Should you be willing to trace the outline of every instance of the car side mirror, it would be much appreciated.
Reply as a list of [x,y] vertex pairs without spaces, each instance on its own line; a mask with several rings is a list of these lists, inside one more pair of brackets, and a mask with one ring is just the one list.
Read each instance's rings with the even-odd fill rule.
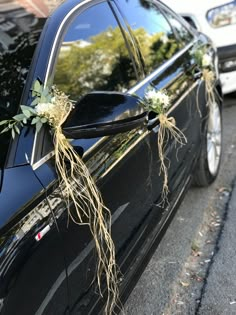
[[132,95],[114,92],[93,92],[85,95],[81,100],[76,103],[75,107],[64,124],[63,127],[63,132],[66,137],[74,139],[85,138],[93,138],[115,134],[132,130],[144,124],[146,120],[147,112],[141,104],[140,98]]

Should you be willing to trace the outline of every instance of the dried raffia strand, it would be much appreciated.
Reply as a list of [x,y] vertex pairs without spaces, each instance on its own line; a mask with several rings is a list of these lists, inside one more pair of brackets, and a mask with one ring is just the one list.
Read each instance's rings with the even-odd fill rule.
[[203,73],[202,75],[206,85],[206,93],[207,105],[210,106],[215,103],[214,83],[214,81],[215,77],[213,71],[208,69],[203,69]]
[[168,194],[169,190],[168,183],[168,168],[165,161],[165,153],[164,155],[165,148],[165,144],[164,142],[168,143],[169,138],[173,138],[175,143],[175,147],[179,143],[182,147],[186,142],[187,144],[187,139],[181,130],[176,126],[175,119],[172,117],[168,117],[167,114],[161,113],[159,116],[160,126],[158,132],[158,147],[160,162],[160,175],[162,172],[163,176],[163,183],[161,200],[161,204],[165,203],[166,201],[168,204]]
[[[109,210],[103,204],[102,198],[90,173],[86,166],[68,141],[65,137],[62,131],[62,126],[72,109],[72,105],[67,96],[54,88],[54,93],[57,105],[57,113],[49,122],[53,129],[54,133],[55,165],[63,190],[70,216],[76,224],[84,225],[88,225],[94,240],[98,258],[97,269],[97,281],[100,294],[102,297],[101,281],[102,275],[105,273],[107,293],[107,299],[105,309],[105,314],[113,314],[114,308],[119,302],[118,273],[115,258],[115,247],[111,235],[111,215]],[[70,211],[70,200],[72,201],[78,218],[74,217]],[[67,167],[69,170],[67,175]]]

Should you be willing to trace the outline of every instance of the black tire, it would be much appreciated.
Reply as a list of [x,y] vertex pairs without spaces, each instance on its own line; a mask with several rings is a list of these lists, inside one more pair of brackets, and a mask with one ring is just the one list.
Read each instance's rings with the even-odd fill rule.
[[[221,105],[219,100],[218,98],[213,106],[217,107],[216,111],[219,115],[219,119],[220,129],[218,133],[216,133],[220,140],[220,149],[217,155],[217,165],[213,168],[211,164],[210,166],[208,151],[209,147],[209,136],[210,132],[209,129],[211,128],[210,123],[211,115],[214,115],[213,114],[210,108],[209,110],[208,121],[206,124],[206,130],[203,141],[200,154],[194,175],[193,182],[196,186],[203,187],[209,186],[216,178],[219,172],[220,165],[222,152],[222,142],[221,144],[222,136],[222,116]],[[215,151],[216,153],[216,148]]]

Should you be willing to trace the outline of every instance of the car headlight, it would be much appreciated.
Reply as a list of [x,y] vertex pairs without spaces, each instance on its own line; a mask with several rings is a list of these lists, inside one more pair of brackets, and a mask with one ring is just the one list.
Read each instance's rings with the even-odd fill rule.
[[215,28],[223,27],[224,26],[234,24],[236,23],[236,0],[234,1],[221,6],[215,8],[208,11],[207,14],[207,19],[210,25]]

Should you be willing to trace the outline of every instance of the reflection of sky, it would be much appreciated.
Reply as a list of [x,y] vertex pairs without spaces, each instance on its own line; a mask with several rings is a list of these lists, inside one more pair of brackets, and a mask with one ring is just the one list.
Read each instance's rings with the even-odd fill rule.
[[[65,37],[64,42],[69,42],[79,40],[84,40],[88,41],[90,37],[98,34],[103,32],[108,29],[108,27],[116,28],[118,26],[117,22],[114,17],[110,8],[107,3],[101,3],[103,4],[96,5],[92,7],[88,10],[80,14],[75,20],[71,26]],[[139,2],[139,0],[137,4],[137,0],[131,0],[129,10],[126,10],[125,13],[128,21],[133,29],[144,28],[148,31],[149,34],[154,34],[158,32],[163,32],[167,34],[171,31],[170,26],[162,15],[157,11],[153,9],[148,10],[142,7]],[[135,10],[135,15],[133,15],[133,10]],[[149,14],[146,16],[144,15]]]
[[116,21],[112,14],[110,9],[106,3],[102,3],[102,4],[94,6],[88,10],[77,17],[71,26],[65,37],[64,42],[80,40],[88,40],[90,37],[101,33],[110,27],[115,28],[118,26]]

